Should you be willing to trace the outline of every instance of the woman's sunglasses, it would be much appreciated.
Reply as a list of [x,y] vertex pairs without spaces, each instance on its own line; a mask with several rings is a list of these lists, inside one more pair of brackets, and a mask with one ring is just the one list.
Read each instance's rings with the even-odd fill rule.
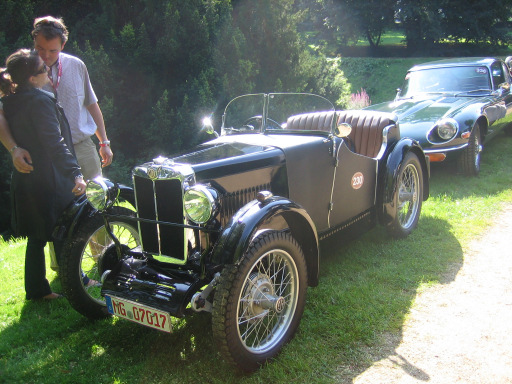
[[43,63],[43,66],[33,75],[35,76],[45,73],[49,72],[48,71],[48,69],[46,65],[46,64]]

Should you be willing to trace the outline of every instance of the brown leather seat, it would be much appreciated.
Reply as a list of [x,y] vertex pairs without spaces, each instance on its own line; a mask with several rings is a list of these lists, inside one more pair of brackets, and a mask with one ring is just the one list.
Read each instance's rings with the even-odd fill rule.
[[[394,138],[398,138],[399,134],[398,129],[394,120],[394,115],[384,112],[361,110],[338,111],[338,125],[342,123],[348,123],[352,128],[349,138],[353,143],[356,153],[369,157],[376,158],[381,150],[383,142],[388,140],[391,133]],[[388,126],[389,129],[383,132]]]
[[331,131],[331,124],[334,111],[327,111],[325,112],[319,112],[290,116],[287,120],[287,125],[286,129],[295,130],[317,130],[329,132]]

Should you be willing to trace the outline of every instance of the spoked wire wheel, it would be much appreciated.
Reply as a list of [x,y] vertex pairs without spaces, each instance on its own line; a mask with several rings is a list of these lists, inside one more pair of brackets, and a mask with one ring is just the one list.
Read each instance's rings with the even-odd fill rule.
[[264,353],[272,349],[282,339],[292,320],[292,316],[297,307],[299,282],[297,269],[290,254],[281,250],[274,250],[266,253],[257,260],[251,272],[246,278],[243,284],[243,288],[240,293],[239,303],[237,311],[238,333],[241,342],[247,350],[253,353]]
[[268,232],[255,239],[239,264],[226,266],[222,273],[214,298],[212,322],[215,337],[226,360],[246,371],[251,371],[256,369],[267,360],[276,356],[284,345],[297,330],[304,308],[307,285],[307,273],[303,251],[289,233]]
[[396,183],[396,191],[394,199],[395,212],[394,217],[388,229],[393,236],[400,237],[405,237],[416,227],[421,211],[423,196],[423,182],[422,169],[417,156],[413,153],[408,153],[405,158],[400,168]]
[[[111,268],[117,261],[117,256],[114,243],[108,234],[105,228],[101,227],[94,232],[84,246],[79,270],[83,273],[82,280],[84,288],[92,299],[104,304],[105,300],[101,295],[101,286],[98,284],[85,284],[87,278],[99,282],[104,271]],[[139,234],[136,228],[131,225],[121,221],[111,221],[110,226],[113,233],[120,242],[122,244],[130,249],[134,248],[140,245],[140,241]]]
[[409,228],[413,223],[418,213],[420,197],[419,194],[419,177],[417,168],[412,164],[407,164],[400,177],[398,199],[398,219],[402,228]]
[[[108,316],[104,297],[101,294],[101,287],[100,280],[104,271],[112,268],[119,261],[114,243],[105,230],[103,217],[98,213],[84,219],[72,238],[64,243],[61,257],[59,261],[60,275],[64,293],[73,308],[85,316],[91,318],[99,318]],[[135,221],[128,219],[118,218],[110,220],[110,226],[114,235],[118,238],[122,245],[130,249],[137,247],[141,244]],[[114,215],[134,216],[134,212],[124,207],[114,207],[108,212]]]
[[458,159],[458,168],[460,172],[467,176],[474,176],[478,175],[480,171],[481,161],[481,154],[483,147],[481,141],[480,129],[478,123],[476,123],[472,130],[471,135],[469,139],[468,145],[463,151],[460,155]]

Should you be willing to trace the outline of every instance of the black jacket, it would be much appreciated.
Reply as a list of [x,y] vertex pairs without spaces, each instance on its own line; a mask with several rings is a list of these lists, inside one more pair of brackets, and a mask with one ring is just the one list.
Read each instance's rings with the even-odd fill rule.
[[75,158],[69,125],[61,109],[54,98],[44,91],[31,87],[20,87],[15,94],[2,98],[4,112],[12,134],[16,141],[17,145],[29,151],[32,159],[33,170],[30,174],[19,173],[14,169],[11,182],[11,207],[12,213],[11,224],[17,236],[33,236],[43,240],[51,240],[51,234],[59,216],[66,207],[75,198],[72,192],[75,177],[81,174],[80,168]]

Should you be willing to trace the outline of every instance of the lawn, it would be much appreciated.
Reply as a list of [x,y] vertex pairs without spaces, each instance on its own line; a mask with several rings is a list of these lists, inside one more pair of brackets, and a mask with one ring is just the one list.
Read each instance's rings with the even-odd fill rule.
[[[221,360],[213,343],[209,314],[200,314],[177,321],[174,334],[166,334],[115,318],[92,322],[75,312],[64,299],[53,303],[24,301],[23,276],[24,241],[0,242],[0,383],[212,383],[330,383],[346,367],[361,373],[374,362],[367,352],[369,347],[377,351],[384,335],[390,332],[398,334],[414,302],[416,294],[427,286],[450,283],[464,262],[464,251],[469,241],[478,236],[492,223],[493,218],[503,205],[512,203],[512,138],[502,135],[486,146],[483,156],[481,176],[469,178],[454,174],[452,167],[432,167],[430,198],[424,205],[418,229],[403,241],[390,239],[383,228],[377,228],[351,242],[339,242],[322,250],[320,286],[309,289],[306,310],[296,337],[284,349],[277,359],[252,375],[241,375]],[[54,272],[48,271],[53,290],[59,291],[59,281]]]

